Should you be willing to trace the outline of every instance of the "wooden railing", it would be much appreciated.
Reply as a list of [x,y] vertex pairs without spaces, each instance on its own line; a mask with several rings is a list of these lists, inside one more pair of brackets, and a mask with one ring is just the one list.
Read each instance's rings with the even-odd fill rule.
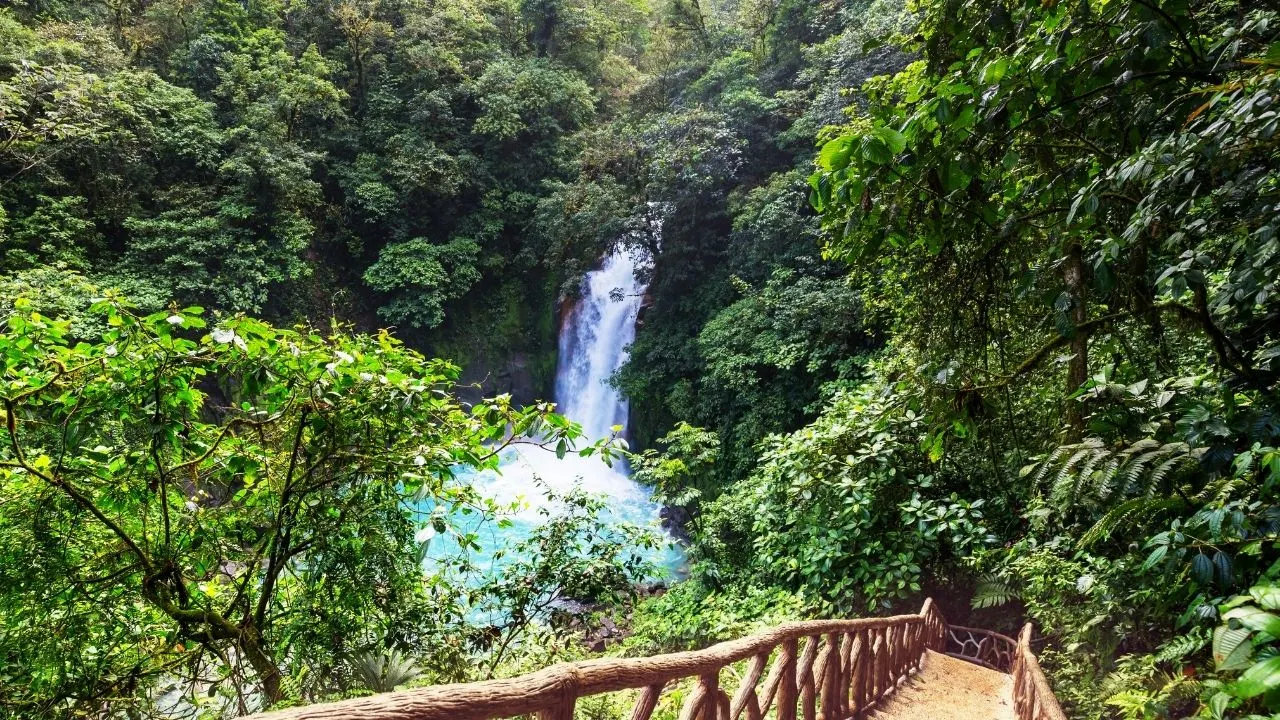
[[989,630],[949,625],[946,630],[946,654],[1004,673],[1011,673],[1017,644],[1012,638]]
[[[695,678],[693,689],[684,696],[678,720],[762,720],[773,710],[776,720],[845,720],[864,717],[921,667],[927,651],[946,651],[948,627],[932,601],[927,599],[919,613],[892,617],[787,623],[760,635],[723,643],[702,650],[643,658],[590,660],[556,665],[542,671],[510,679],[428,687],[337,702],[287,709],[256,716],[261,720],[485,720],[535,715],[541,720],[572,720],[578,699],[610,692],[638,690],[630,720],[650,720],[668,683]],[[1019,720],[1065,720],[1030,650],[1028,626],[1010,658]],[[740,678],[732,688],[721,686],[723,674]],[[738,662],[746,667],[739,673],[722,672]]]
[[1033,629],[1031,623],[1026,623],[1019,635],[1010,671],[1013,676],[1015,710],[1019,720],[1067,720],[1050,686],[1031,647],[1031,640]]

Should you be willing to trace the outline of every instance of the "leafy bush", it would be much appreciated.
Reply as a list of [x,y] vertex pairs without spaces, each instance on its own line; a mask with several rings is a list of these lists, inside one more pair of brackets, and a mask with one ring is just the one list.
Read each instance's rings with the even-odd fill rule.
[[758,585],[745,585],[722,591],[711,590],[698,582],[688,581],[676,585],[659,597],[646,599],[637,606],[631,620],[631,635],[626,638],[622,651],[628,655],[642,655],[698,649],[723,641],[739,638],[788,620],[801,619],[807,615],[805,606],[797,595],[778,588]]
[[922,449],[928,424],[902,387],[887,383],[871,383],[854,392],[839,393],[814,423],[790,435],[770,437],[762,446],[761,466],[749,477],[707,508],[695,548],[716,545],[707,539],[723,532],[734,536],[722,545],[731,547],[749,526],[753,553],[746,558],[725,558],[731,562],[746,560],[745,566],[711,568],[721,576],[763,577],[824,606],[841,611],[875,610],[920,591],[927,563],[936,567],[963,557],[987,542],[981,500],[970,502],[946,490],[946,481]]

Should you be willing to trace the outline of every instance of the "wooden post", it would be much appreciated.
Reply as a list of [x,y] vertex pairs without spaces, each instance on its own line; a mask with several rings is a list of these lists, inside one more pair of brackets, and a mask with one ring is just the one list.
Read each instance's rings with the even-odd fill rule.
[[822,719],[827,720],[839,720],[841,716],[839,697],[840,693],[841,660],[840,649],[840,633],[829,633],[827,639],[826,662],[824,668],[824,676],[821,682],[821,703]]
[[546,709],[538,713],[539,720],[573,720],[576,698],[570,696],[556,705]]
[[750,703],[754,702],[758,712],[759,704],[756,687],[762,675],[768,659],[768,653],[760,653],[753,657],[735,695],[732,700],[729,712],[730,718],[737,718],[744,708],[748,707]]
[[884,670],[886,654],[883,630],[877,630],[874,642],[872,655],[873,659],[872,668],[872,690],[871,697],[873,702],[879,702],[885,688],[884,683],[885,674]]
[[716,672],[705,674],[700,677],[700,685],[704,693],[701,713],[697,716],[704,720],[719,720],[718,708],[719,704],[718,669]]
[[788,639],[783,642],[783,653],[786,660],[777,693],[778,702],[777,715],[777,720],[796,720],[796,701],[797,697],[796,676],[796,658],[798,650],[798,644],[796,639]]
[[[822,656],[814,656],[813,660],[808,663],[802,664],[801,670],[802,676],[802,681],[800,690],[802,714],[803,720],[816,720],[816,675],[820,669],[825,672],[825,668],[819,668],[818,663],[819,659],[825,659],[825,650]],[[809,651],[809,647],[816,648],[820,641],[820,636],[813,636],[808,639],[808,644],[805,655],[806,659],[813,655]],[[803,665],[807,665],[807,671]]]
[[649,720],[659,700],[664,684],[654,684],[643,689],[633,708],[631,720]]
[[850,664],[851,686],[851,710],[855,717],[860,716],[865,709],[866,702],[865,683],[868,651],[865,639],[865,633],[860,632],[853,635]]
[[840,717],[846,718],[850,715],[852,702],[851,698],[854,642],[856,637],[855,633],[844,633],[842,638],[839,689],[840,703],[839,708]]

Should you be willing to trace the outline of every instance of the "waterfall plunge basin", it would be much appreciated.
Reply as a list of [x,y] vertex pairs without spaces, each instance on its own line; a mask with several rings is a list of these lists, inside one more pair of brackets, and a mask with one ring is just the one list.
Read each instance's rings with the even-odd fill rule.
[[[452,518],[450,522],[458,532],[474,533],[480,548],[474,555],[482,572],[498,576],[516,557],[509,551],[526,538],[545,520],[542,510],[556,511],[547,491],[561,496],[576,486],[606,502],[607,509],[600,519],[606,524],[627,524],[646,527],[659,534],[663,542],[655,549],[640,548],[640,554],[659,571],[649,580],[667,582],[680,578],[684,573],[685,555],[680,545],[659,526],[659,506],[650,499],[649,492],[626,474],[624,464],[615,462],[612,468],[597,457],[582,457],[572,452],[559,460],[554,452],[530,445],[518,445],[504,450],[498,470],[459,471],[457,480],[472,483],[482,496],[492,499],[502,506],[516,506],[515,513],[501,516],[509,522],[502,526],[493,521],[480,521],[477,516]],[[434,538],[426,562],[430,563],[433,557],[443,557],[458,551],[458,544],[452,537],[438,536]],[[494,557],[499,550],[505,551],[501,557]]]

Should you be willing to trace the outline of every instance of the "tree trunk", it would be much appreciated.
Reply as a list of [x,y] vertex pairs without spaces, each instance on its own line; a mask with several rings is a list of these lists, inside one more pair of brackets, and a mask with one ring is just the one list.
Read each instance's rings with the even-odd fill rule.
[[258,676],[264,697],[264,709],[282,700],[281,687],[282,676],[279,668],[263,647],[261,643],[261,638],[257,628],[251,625],[242,631],[241,635],[236,644],[243,655],[249,662]]
[[[1070,347],[1073,354],[1069,363],[1066,381],[1066,397],[1074,394],[1088,379],[1088,358],[1089,332],[1082,328],[1087,320],[1087,309],[1085,299],[1085,270],[1081,245],[1074,241],[1069,248],[1064,270],[1064,278],[1071,301],[1070,311],[1072,326]],[[1084,433],[1084,418],[1080,402],[1073,399],[1066,399],[1066,440],[1071,443],[1080,442]]]

